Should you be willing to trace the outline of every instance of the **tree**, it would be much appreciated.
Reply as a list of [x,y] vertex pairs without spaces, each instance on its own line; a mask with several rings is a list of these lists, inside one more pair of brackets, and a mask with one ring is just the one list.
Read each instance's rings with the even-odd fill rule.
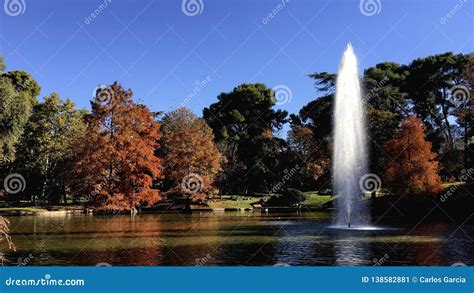
[[27,96],[25,93],[20,93],[16,92],[14,87],[9,79],[0,77],[0,159],[0,166],[11,162],[14,160],[16,151],[16,146],[23,132],[24,127],[28,120],[31,110],[31,105]]
[[14,160],[16,151],[16,146],[19,140],[30,115],[32,107],[37,103],[36,97],[40,92],[40,88],[31,75],[23,71],[16,71],[2,72],[6,69],[3,57],[0,57],[0,165],[6,166],[6,164],[10,163]]
[[163,159],[163,170],[167,184],[167,194],[174,196],[181,196],[197,201],[202,201],[217,193],[214,183],[217,174],[221,168],[222,157],[214,142],[214,136],[211,129],[203,119],[199,118],[186,108],[180,108],[165,115],[162,121],[161,155]]
[[30,74],[24,71],[18,70],[13,71],[9,71],[2,74],[2,77],[9,79],[17,92],[21,92],[26,94],[29,97],[31,105],[34,106],[38,102],[36,98],[40,93],[41,89],[37,82],[34,80]]
[[123,89],[117,82],[107,88],[99,88],[96,93],[96,97],[92,102],[92,113],[86,116],[86,131],[80,142],[80,147],[76,152],[77,161],[74,165],[73,172],[70,178],[73,189],[77,194],[88,196],[92,207],[99,210],[126,210],[135,211],[137,207],[144,205],[148,206],[152,205],[160,199],[159,191],[153,187],[153,180],[162,178],[161,169],[161,160],[155,155],[155,151],[158,147],[159,125],[148,108],[132,101],[132,91]]
[[[452,108],[456,106],[450,100],[451,95],[450,90],[454,85],[467,84],[463,74],[468,60],[468,56],[461,54],[456,55],[451,52],[415,59],[408,67],[409,74],[406,79],[405,89],[413,103],[415,111],[429,128],[428,130],[439,131],[444,138],[444,142],[440,146],[435,145],[437,151],[443,148],[448,149],[453,149],[455,140],[450,118],[453,114]],[[437,134],[427,133],[430,139],[433,143]]]
[[327,188],[330,184],[331,178],[330,169],[331,155],[330,151],[332,142],[333,110],[333,106],[335,89],[336,75],[323,72],[309,75],[309,77],[315,80],[315,88],[321,95],[300,109],[298,115],[291,114],[291,129],[288,135],[288,142],[293,151],[295,151],[297,155],[301,172],[305,174],[299,178],[304,182],[305,189],[313,189],[317,185],[320,189]]
[[38,199],[49,204],[58,204],[62,196],[64,203],[66,203],[66,188],[63,171],[67,168],[66,166],[72,159],[70,150],[73,148],[76,137],[82,134],[84,130],[83,116],[86,114],[85,110],[76,110],[75,105],[70,99],[62,100],[57,93],[54,93],[44,98],[44,102],[37,104],[33,109],[32,114],[26,126],[20,143],[18,147],[18,157],[14,164],[14,169],[19,170],[28,177],[28,183],[26,192],[36,201]]
[[323,176],[329,176],[329,150],[324,146],[318,145],[312,129],[307,126],[292,125],[291,129],[288,133],[288,138],[287,138],[290,150],[293,152],[295,158],[291,157],[291,151],[284,155],[290,158],[294,162],[288,165],[299,166],[297,182],[293,182],[291,187],[306,190],[313,190],[314,188]]
[[474,134],[473,130],[474,120],[474,109],[473,105],[474,93],[474,53],[469,54],[469,61],[464,70],[463,74],[467,83],[462,86],[457,88],[457,93],[460,94],[460,100],[457,100],[457,107],[454,111],[456,117],[456,121],[460,126],[460,132],[462,136],[463,154],[463,167],[465,171],[473,168],[474,154],[474,142],[472,138]]
[[4,62],[4,60],[3,56],[0,56],[0,72],[3,72],[5,70],[6,66]]
[[424,128],[420,119],[410,115],[404,118],[394,138],[388,142],[385,148],[391,159],[388,163],[385,179],[385,183],[398,195],[402,196],[415,194],[418,195],[422,194],[431,195],[438,193],[441,189],[441,180],[437,173],[438,165],[436,158],[436,153],[431,151],[431,143],[425,140]]
[[235,88],[229,93],[223,93],[218,96],[218,101],[203,111],[203,117],[213,130],[216,142],[222,154],[227,158],[227,162],[224,166],[220,182],[221,186],[225,186],[224,193],[247,193],[271,190],[273,183],[271,168],[273,164],[270,160],[279,157],[280,141],[273,136],[273,131],[281,129],[286,120],[287,112],[273,109],[275,102],[275,94],[272,89],[268,88],[263,84],[242,84]]

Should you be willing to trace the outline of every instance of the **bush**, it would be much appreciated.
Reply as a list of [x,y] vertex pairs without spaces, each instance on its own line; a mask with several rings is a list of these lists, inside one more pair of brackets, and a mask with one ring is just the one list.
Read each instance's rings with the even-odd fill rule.
[[296,189],[293,189],[289,188],[285,190],[280,194],[274,195],[267,200],[264,204],[266,206],[293,206],[300,203],[306,201],[307,197],[304,193]]

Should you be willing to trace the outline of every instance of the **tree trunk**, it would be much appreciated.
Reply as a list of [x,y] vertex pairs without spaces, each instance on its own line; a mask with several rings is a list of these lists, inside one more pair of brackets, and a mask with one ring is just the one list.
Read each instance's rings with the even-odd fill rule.
[[[445,123],[445,127],[447,128],[448,141],[448,145],[451,150],[453,147],[453,139],[451,131],[451,127],[448,118],[448,110],[445,104],[446,99],[442,99],[444,100],[440,103],[442,108],[443,118]],[[444,89],[443,92],[443,94],[446,98],[446,93]]]

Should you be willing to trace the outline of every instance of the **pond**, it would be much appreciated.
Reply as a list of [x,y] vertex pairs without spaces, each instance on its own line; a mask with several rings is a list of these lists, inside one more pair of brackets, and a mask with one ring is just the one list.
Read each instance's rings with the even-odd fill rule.
[[28,216],[10,217],[12,238],[17,251],[5,251],[4,265],[71,265],[94,266],[98,265],[129,266],[243,266],[277,265],[286,266],[379,265],[474,265],[474,223],[423,222],[416,225],[397,226],[379,225],[385,229],[366,231],[331,230],[331,214],[315,212],[279,213],[251,212],[202,212],[189,214],[175,213],[106,216],[74,215],[57,217],[47,216]]

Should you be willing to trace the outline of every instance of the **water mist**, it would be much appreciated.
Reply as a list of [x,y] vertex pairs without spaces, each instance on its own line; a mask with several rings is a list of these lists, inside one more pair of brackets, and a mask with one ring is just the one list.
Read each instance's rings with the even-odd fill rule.
[[358,70],[357,59],[352,48],[351,44],[348,44],[341,61],[337,78],[336,87],[336,93],[334,111],[334,135],[333,170],[333,190],[335,194],[339,196],[337,200],[337,206],[336,223],[338,226],[353,227],[367,225],[369,221],[368,216],[367,209],[363,203],[359,202],[362,192],[359,187],[359,179],[366,173],[367,165],[365,117]]

